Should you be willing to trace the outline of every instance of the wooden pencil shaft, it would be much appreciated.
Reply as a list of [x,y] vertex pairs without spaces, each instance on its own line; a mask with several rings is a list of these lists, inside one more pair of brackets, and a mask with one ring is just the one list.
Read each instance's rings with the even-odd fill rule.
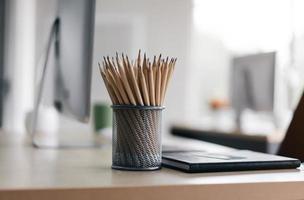
[[134,61],[130,62],[129,58],[123,54],[121,54],[121,58],[116,51],[116,57],[103,57],[102,68],[99,62],[99,70],[113,104],[117,104],[149,106],[162,106],[164,101],[169,82],[173,73],[177,59],[167,57],[163,60],[161,53],[157,58],[154,55],[152,63],[150,62],[145,53],[144,53],[142,58],[141,50],[139,50],[137,57]]
[[111,89],[114,94],[113,96],[116,98],[115,104],[123,104],[123,101],[119,94],[119,93],[115,87],[114,85],[109,82],[109,84],[108,82],[109,88],[113,88]]
[[[142,67],[143,65],[143,71],[145,80],[147,87],[148,97],[150,93],[149,90],[150,90],[149,83],[148,78],[149,80],[148,75],[148,71],[149,61],[150,60],[146,59],[146,54],[144,54],[144,59]],[[151,103],[151,100],[149,96],[149,100]]]
[[115,81],[113,82],[116,83],[118,90],[123,100],[124,104],[130,104],[130,102],[127,95],[121,79],[121,77],[117,68],[113,62],[111,62],[115,60],[114,59],[110,60],[108,56],[107,59],[110,64],[110,72],[108,73],[112,73],[112,77],[113,76]]
[[157,68],[157,72],[156,76],[157,74],[156,81],[156,105],[159,106],[160,106],[160,102],[161,88],[161,78],[162,74],[161,72],[162,62],[160,62],[158,67]]
[[110,70],[106,69],[105,70],[106,79],[107,79],[110,86],[112,87],[116,97],[118,100],[119,104],[123,104],[123,100],[115,83],[115,80],[112,75],[109,71]]
[[129,63],[125,62],[125,70],[127,79],[130,87],[132,91],[132,93],[136,102],[136,104],[139,104],[139,101],[136,93],[136,89],[133,83],[132,74],[131,70],[132,70],[128,64]]
[[161,104],[163,104],[166,92],[167,85],[168,81],[168,78],[169,74],[168,76],[170,66],[172,65],[173,60],[172,58],[168,64],[168,56],[167,58],[164,70],[163,69],[164,73],[162,81],[162,93]]
[[160,99],[162,105],[163,102],[164,94],[165,90],[165,86],[167,77],[168,61],[168,56],[167,59],[164,63],[162,69],[161,85],[161,89],[160,94],[161,92]]
[[142,105],[144,105],[143,101],[139,88],[138,83],[135,77],[134,71],[133,70],[133,66],[132,68],[128,59],[128,57],[125,58],[127,58],[127,62],[130,70],[130,76],[133,87],[135,91],[136,96],[139,104]]
[[141,51],[140,49],[138,54],[137,61],[137,65],[140,65],[141,63]]
[[[105,84],[107,90],[109,94],[111,100],[113,104],[117,104],[118,102],[118,101],[115,96],[114,92],[111,90],[109,85],[108,82],[105,81]],[[102,76],[104,80],[106,80],[105,76],[103,74]]]
[[150,106],[149,96],[148,94],[147,85],[145,80],[145,76],[144,76],[142,67],[139,68],[139,73],[140,85],[142,96],[144,97],[144,101],[146,106]]
[[150,90],[149,88],[150,95],[151,105],[153,106],[157,105],[155,103],[155,94],[154,83],[153,70],[151,65],[149,62],[149,74],[148,72],[149,78],[148,77],[149,83]]
[[165,94],[166,94],[169,82],[172,76],[175,66],[176,60],[178,59],[175,59],[171,64],[169,70],[167,79],[165,87]]
[[109,94],[111,100],[114,105],[115,103],[116,105],[117,101],[115,96],[114,98],[113,91],[111,91],[109,85],[108,86],[108,81],[107,81],[103,71],[102,70],[101,66],[100,65],[99,63],[100,76],[101,75],[107,90]]
[[116,72],[113,76],[115,80],[116,85],[121,96],[123,100],[124,104],[130,104],[130,102],[125,91],[121,80],[118,74]]
[[123,85],[130,100],[131,104],[136,105],[136,101],[132,92],[132,90],[127,79],[128,79],[127,77],[127,73],[126,73],[124,65],[121,65],[118,57],[118,53],[116,56],[116,60],[119,71],[121,75],[121,80],[122,78]]

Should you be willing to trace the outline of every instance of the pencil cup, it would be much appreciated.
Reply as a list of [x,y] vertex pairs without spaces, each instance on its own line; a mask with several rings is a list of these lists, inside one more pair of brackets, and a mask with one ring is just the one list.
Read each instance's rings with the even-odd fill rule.
[[165,107],[141,106],[119,105],[112,105],[113,113],[113,119],[112,164],[112,168],[126,170],[155,170],[161,168],[161,123],[162,111]]

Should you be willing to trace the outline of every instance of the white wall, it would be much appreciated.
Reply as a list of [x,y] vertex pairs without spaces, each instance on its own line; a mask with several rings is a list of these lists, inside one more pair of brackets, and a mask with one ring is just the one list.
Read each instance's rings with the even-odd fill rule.
[[[151,56],[161,53],[164,55],[173,56],[178,58],[175,72],[171,81],[165,103],[164,121],[166,129],[173,121],[181,121],[198,117],[208,110],[207,103],[213,97],[229,98],[229,61],[231,53],[225,42],[229,36],[235,39],[233,26],[229,27],[220,13],[225,11],[228,16],[229,12],[218,7],[218,2],[212,3],[212,0],[199,1],[179,0],[96,0],[96,12],[95,35],[92,78],[92,103],[103,101],[110,103],[108,96],[98,71],[97,64],[105,55],[115,55],[116,51],[126,53],[134,58],[140,48]],[[30,0],[26,1],[18,0],[11,0],[9,4],[10,22],[7,52],[7,75],[12,81],[11,89],[5,108],[5,117],[4,126],[9,129],[23,131],[24,113],[31,108],[33,101],[33,91],[34,67],[38,62],[45,47],[47,38],[55,15],[57,0]],[[301,53],[303,49],[303,36],[298,34],[297,41],[302,42],[296,47],[297,67],[302,75],[302,64]],[[223,39],[219,33],[223,30],[228,31],[229,35]],[[231,7],[239,1],[235,0],[225,4]],[[282,99],[287,94],[283,92],[278,98]],[[283,55],[283,60],[282,65],[286,64],[287,60]],[[271,17],[267,23],[274,23]],[[266,39],[272,34],[265,34]],[[244,12],[237,7],[236,11]],[[282,81],[280,87],[285,87]],[[263,7],[263,12],[268,10]],[[288,23],[284,20],[284,26]],[[260,33],[259,37],[265,37]],[[237,47],[243,44],[239,42]],[[231,25],[239,23],[236,21]],[[236,17],[237,13],[231,16]],[[247,16],[251,20],[255,19]],[[276,27],[280,27],[276,22]],[[245,35],[242,40],[246,40]],[[243,47],[247,47],[245,42]],[[253,49],[258,50],[258,46]],[[281,71],[281,76],[285,73]]]
[[178,119],[184,119],[187,106],[187,100],[186,91],[188,86],[187,80],[192,66],[189,63],[189,51],[191,43],[191,32],[192,2],[188,0],[181,0],[177,1],[173,0],[153,0],[130,0],[126,1],[114,0],[97,0],[96,12],[96,24],[92,86],[92,98],[93,102],[100,101],[109,101],[108,95],[102,82],[97,67],[97,62],[101,60],[104,55],[115,55],[115,51],[126,53],[132,57],[136,56],[140,48],[151,56],[160,54],[179,58],[178,59],[175,72],[171,81],[165,103],[166,109],[165,108],[164,123],[166,127],[169,123]]
[[[153,55],[161,53],[170,56],[178,58],[176,70],[168,90],[165,104],[166,108],[164,119],[165,125],[169,122],[184,118],[187,105],[187,98],[185,94],[187,87],[188,73],[191,67],[188,62],[189,58],[190,39],[191,33],[192,2],[187,0],[176,1],[172,0],[163,1],[159,0],[154,1],[146,0],[130,0],[126,1],[112,0],[97,0],[96,11],[96,19],[93,66],[92,81],[92,102],[109,101],[108,95],[106,92],[97,69],[97,62],[101,60],[103,55],[114,55],[116,51],[127,53],[130,57],[134,57],[140,48],[152,57]],[[10,2],[10,22],[11,26],[9,30],[10,35],[7,59],[8,75],[12,83],[12,88],[6,105],[5,128],[12,130],[24,131],[24,114],[32,107],[33,101],[35,67],[41,63],[40,59],[44,51],[48,35],[55,15],[57,0],[34,0],[26,1],[16,0]]]
[[25,113],[32,108],[33,96],[33,81],[34,77],[33,74],[35,63],[35,0],[29,0],[25,1],[21,0],[8,0],[6,6],[7,14],[5,31],[6,31],[5,35],[6,39],[5,44],[5,78],[10,81],[10,88],[9,93],[5,100],[4,113],[4,121],[3,128],[18,133],[24,133],[24,123]]
[[204,114],[208,114],[209,108],[209,101],[213,98],[222,98],[226,99],[229,98],[229,86],[230,59],[230,52],[225,46],[222,41],[217,38],[205,34],[201,32],[194,27],[192,30],[191,41],[190,58],[190,62],[189,62],[192,67],[189,73],[189,78],[187,81],[188,89],[186,93],[188,97],[187,106],[187,120],[194,120],[200,118]]
[[[193,68],[189,85],[191,85],[197,94],[193,93],[191,98],[188,98],[193,102],[188,104],[192,108],[190,113],[192,118],[196,118],[204,113],[208,113],[207,101],[212,97],[229,98],[229,60],[231,56],[238,55],[264,52],[277,51],[276,72],[275,112],[280,122],[280,128],[287,126],[290,115],[290,109],[294,109],[303,90],[304,85],[300,75],[304,72],[303,58],[303,35],[304,30],[303,21],[303,14],[304,2],[300,0],[284,0],[280,1],[272,0],[267,1],[259,0],[254,1],[250,0],[232,0],[228,1],[214,0],[194,0],[193,19],[193,30],[191,52],[191,64]],[[293,65],[290,51],[292,48],[291,42],[293,33],[295,37],[294,51],[295,55]]]

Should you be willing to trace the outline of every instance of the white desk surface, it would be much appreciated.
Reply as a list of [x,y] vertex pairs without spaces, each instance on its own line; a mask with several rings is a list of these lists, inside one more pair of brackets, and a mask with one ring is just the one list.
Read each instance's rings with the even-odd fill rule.
[[[12,134],[2,133],[0,135],[0,200],[5,199],[71,199],[75,200],[86,199],[179,199],[280,199],[304,199],[304,172],[299,169],[295,170],[280,170],[258,171],[238,172],[216,173],[201,173],[189,174],[169,169],[163,168],[157,171],[143,172],[120,171],[111,169],[111,150],[108,145],[103,148],[81,149],[37,149],[25,144],[23,140],[19,139]],[[224,148],[198,141],[182,140],[184,145],[189,144],[196,146],[201,146],[211,149],[223,150]],[[172,143],[180,140],[175,138]]]

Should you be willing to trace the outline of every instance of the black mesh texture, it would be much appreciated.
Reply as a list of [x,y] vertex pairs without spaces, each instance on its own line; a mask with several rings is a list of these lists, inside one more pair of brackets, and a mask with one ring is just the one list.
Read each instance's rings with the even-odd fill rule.
[[113,107],[113,135],[112,164],[113,168],[122,168],[138,170],[157,168],[161,166],[161,117],[162,109],[155,107],[140,109],[140,107],[131,108],[129,107],[125,109],[122,107],[117,108]]

